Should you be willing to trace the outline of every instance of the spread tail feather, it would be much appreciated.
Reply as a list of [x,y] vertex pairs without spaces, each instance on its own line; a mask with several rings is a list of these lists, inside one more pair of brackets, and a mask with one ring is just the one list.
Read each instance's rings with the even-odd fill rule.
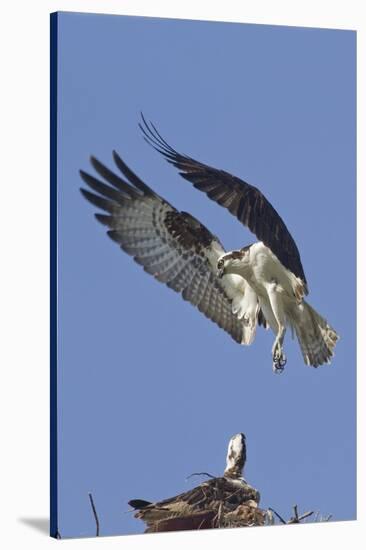
[[145,500],[139,499],[133,499],[128,502],[129,505],[135,509],[139,510],[140,509],[144,508],[147,506],[151,505],[151,502]]
[[301,313],[293,324],[299,343],[305,363],[310,366],[317,367],[325,363],[329,364],[333,355],[333,351],[339,336],[336,332],[321,315],[316,312],[307,302],[304,301],[299,307]]

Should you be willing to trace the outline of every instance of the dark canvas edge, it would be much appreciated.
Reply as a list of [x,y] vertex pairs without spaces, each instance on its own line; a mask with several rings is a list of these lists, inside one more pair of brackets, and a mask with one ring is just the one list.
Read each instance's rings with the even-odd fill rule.
[[50,537],[59,538],[58,527],[58,492],[57,459],[57,69],[58,13],[50,13],[50,20]]

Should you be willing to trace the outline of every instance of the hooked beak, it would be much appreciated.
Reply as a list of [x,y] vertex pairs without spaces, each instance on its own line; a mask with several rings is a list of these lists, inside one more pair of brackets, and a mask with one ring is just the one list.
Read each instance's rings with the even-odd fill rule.
[[223,277],[224,273],[224,268],[220,268],[222,269],[218,269],[217,273],[217,277],[221,279]]

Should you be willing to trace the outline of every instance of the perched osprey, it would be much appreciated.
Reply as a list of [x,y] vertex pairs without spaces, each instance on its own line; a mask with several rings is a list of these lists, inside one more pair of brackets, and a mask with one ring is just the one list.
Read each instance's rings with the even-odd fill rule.
[[246,461],[246,447],[244,434],[240,433],[231,438],[228,449],[226,468],[222,477],[213,478],[205,482],[189,491],[159,502],[153,503],[144,500],[136,499],[129,502],[130,506],[138,510],[135,517],[144,521],[147,526],[146,532],[166,531],[254,525],[263,525],[267,514],[258,508],[260,496],[257,490],[250,486],[242,476],[242,472]]
[[303,298],[309,291],[297,246],[280,216],[258,189],[224,171],[210,167],[176,151],[163,139],[155,127],[144,120],[140,127],[146,140],[172,164],[180,170],[180,174],[211,199],[226,208],[256,235],[260,242],[227,253],[218,238],[189,213],[179,211],[151,189],[128,167],[117,153],[113,151],[113,157],[120,174],[114,173],[92,156],[91,163],[103,181],[81,170],[81,178],[95,193],[81,189],[85,198],[107,214],[96,214],[96,218],[109,228],[108,235],[151,274],[193,304],[206,316],[231,335],[237,343],[248,345],[254,341],[257,324],[272,329],[276,337],[272,349],[273,369],[278,372],[282,371],[286,362],[283,343],[287,325],[296,334],[305,363],[315,367],[330,362],[338,336],[325,319],[314,310]]

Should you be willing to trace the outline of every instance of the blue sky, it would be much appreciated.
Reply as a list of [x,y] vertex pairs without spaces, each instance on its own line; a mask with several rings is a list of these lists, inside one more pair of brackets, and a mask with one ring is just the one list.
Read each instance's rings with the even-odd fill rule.
[[[355,519],[355,386],[355,63],[356,33],[345,31],[61,13],[59,17],[58,118],[58,368],[59,414],[58,422],[59,530],[63,537],[94,536],[95,526],[87,495],[92,491],[100,520],[102,535],[143,532],[143,524],[133,517],[126,502],[132,498],[160,499],[189,489],[201,479],[184,480],[191,472],[206,471],[216,475],[223,473],[228,440],[235,432],[244,431],[249,449],[245,478],[261,492],[263,507],[271,506],[287,517],[294,502],[302,510],[315,509],[338,520]],[[281,377],[271,373],[272,334],[260,330],[252,347],[241,347],[176,294],[149,276],[105,235],[105,230],[94,218],[95,209],[80,196],[79,168],[92,172],[89,162],[90,153],[111,167],[113,148],[157,192],[179,209],[192,213],[219,237],[228,250],[256,241],[254,236],[225,211],[196,190],[144,142],[137,126],[141,111],[156,124],[166,140],[179,150],[215,167],[225,169],[259,187],[282,216],[299,247],[310,290],[309,301],[341,334],[332,365],[314,369],[304,366],[297,343],[286,337],[287,368]]]

